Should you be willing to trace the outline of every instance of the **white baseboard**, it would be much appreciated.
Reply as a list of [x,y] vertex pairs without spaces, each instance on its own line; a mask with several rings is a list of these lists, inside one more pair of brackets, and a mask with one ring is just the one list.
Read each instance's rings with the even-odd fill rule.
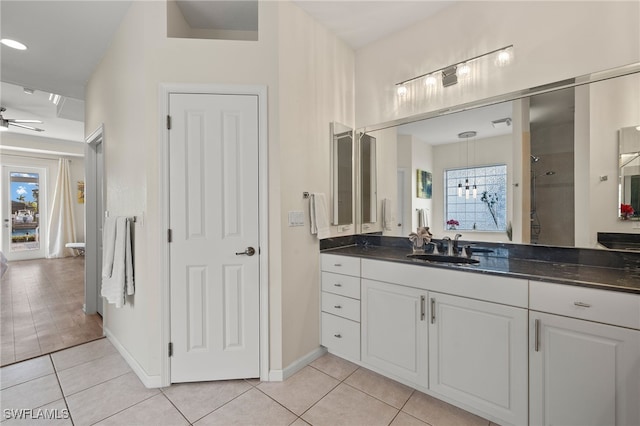
[[148,388],[158,388],[163,387],[161,375],[153,376],[148,375],[142,366],[137,361],[113,335],[108,328],[103,328],[105,335],[118,351],[135,373],[147,389]]
[[297,372],[315,360],[323,355],[327,352],[326,348],[319,346],[319,347],[300,358],[282,370],[270,370],[269,375],[269,381],[283,381],[290,377]]

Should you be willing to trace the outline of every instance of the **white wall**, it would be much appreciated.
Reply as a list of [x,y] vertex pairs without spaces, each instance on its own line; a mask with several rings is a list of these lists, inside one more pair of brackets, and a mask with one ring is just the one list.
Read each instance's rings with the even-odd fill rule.
[[[356,127],[362,127],[464,103],[640,61],[640,3],[635,1],[580,1],[558,2],[522,1],[461,1],[430,18],[356,51]],[[486,71],[479,77],[445,89],[437,96],[425,97],[422,91],[410,89],[408,95],[399,101],[395,88],[396,83],[495,49],[513,44],[515,51],[515,62],[500,69],[487,64]]]
[[302,198],[302,191],[330,193],[329,121],[338,121],[348,125],[354,123],[353,98],[353,52],[328,32],[291,4],[284,2],[259,2],[259,40],[255,42],[187,39],[170,39],[166,37],[167,8],[165,2],[133,2],[110,48],[87,85],[86,133],[92,132],[103,122],[105,129],[104,144],[106,187],[106,208],[116,214],[145,214],[145,226],[136,228],[136,301],[117,310],[110,306],[106,308],[105,325],[149,376],[158,376],[166,349],[160,347],[160,273],[157,263],[161,257],[161,238],[166,234],[161,223],[159,195],[165,191],[159,180],[160,129],[158,92],[160,83],[205,83],[266,85],[268,89],[269,169],[269,240],[270,358],[272,370],[280,370],[319,347],[319,303],[318,240],[309,235],[309,227],[288,228],[285,217],[289,210],[308,210],[308,201]]
[[[279,124],[279,159],[269,166],[280,171],[279,187],[269,194],[272,203],[277,201],[276,190],[280,197],[281,211],[279,229],[269,229],[272,236],[279,232],[282,240],[281,252],[272,251],[272,262],[282,263],[282,368],[287,367],[299,358],[317,348],[319,343],[319,242],[309,231],[309,200],[303,199],[303,192],[322,192],[330,196],[331,144],[329,122],[336,121],[352,127],[354,122],[353,96],[354,92],[354,53],[347,45],[329,32],[291,2],[279,2],[278,56],[279,78],[278,106]],[[287,227],[287,212],[305,211],[305,227]],[[331,235],[338,235],[337,226],[331,226]]]

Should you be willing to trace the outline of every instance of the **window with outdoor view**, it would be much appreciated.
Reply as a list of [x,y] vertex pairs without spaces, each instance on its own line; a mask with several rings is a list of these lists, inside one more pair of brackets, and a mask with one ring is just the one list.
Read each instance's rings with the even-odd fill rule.
[[445,229],[475,230],[482,231],[505,231],[507,226],[507,165],[493,165],[487,166],[445,170],[444,178],[446,199],[445,204]]

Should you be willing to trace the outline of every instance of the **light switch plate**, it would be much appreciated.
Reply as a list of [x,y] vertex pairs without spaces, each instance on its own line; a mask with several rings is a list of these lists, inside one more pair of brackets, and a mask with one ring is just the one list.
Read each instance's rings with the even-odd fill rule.
[[304,212],[302,211],[289,211],[288,214],[288,227],[304,226]]

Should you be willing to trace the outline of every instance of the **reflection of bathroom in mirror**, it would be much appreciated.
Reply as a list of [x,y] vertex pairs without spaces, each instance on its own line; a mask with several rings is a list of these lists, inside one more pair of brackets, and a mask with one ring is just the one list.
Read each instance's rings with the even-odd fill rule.
[[376,142],[376,138],[366,134],[360,134],[361,171],[361,181],[362,217],[362,224],[368,224],[377,222],[377,175]]
[[619,175],[620,188],[619,195],[621,204],[631,205],[634,212],[629,218],[633,220],[640,220],[640,125],[621,128],[619,134],[620,143],[619,146]]
[[[362,229],[391,236],[406,236],[418,226],[418,212],[427,211],[427,222],[437,239],[460,232],[469,240],[564,246],[593,247],[596,232],[625,232],[611,212],[615,210],[618,199],[617,183],[613,174],[618,155],[618,128],[635,124],[640,113],[640,101],[634,96],[640,89],[640,74],[636,69],[632,72],[590,82],[588,76],[562,82],[557,90],[550,85],[542,89],[532,89],[529,96],[522,95],[472,108],[461,108],[445,114],[433,113],[422,119],[369,126],[365,133],[377,140],[378,170],[377,213],[382,212],[382,200],[393,200],[395,225],[388,228],[377,224]],[[445,199],[445,174],[446,170],[467,169],[506,164],[506,220],[513,230],[510,235],[500,226],[495,231],[470,228],[452,230],[445,224],[450,218]],[[433,176],[433,198],[428,200],[416,197],[416,173],[417,169],[431,172]],[[464,203],[464,215],[471,209],[481,210],[489,207],[479,201],[482,192],[478,185],[478,198]],[[460,139],[457,134],[474,130],[477,134],[467,140]],[[366,224],[365,212],[356,218]],[[631,183],[625,187],[632,192]]]
[[346,225],[353,224],[354,210],[354,197],[353,172],[354,168],[353,155],[354,148],[353,139],[353,132],[351,128],[336,122],[331,122],[330,127],[332,159],[332,171],[331,175],[332,181],[332,225]]

